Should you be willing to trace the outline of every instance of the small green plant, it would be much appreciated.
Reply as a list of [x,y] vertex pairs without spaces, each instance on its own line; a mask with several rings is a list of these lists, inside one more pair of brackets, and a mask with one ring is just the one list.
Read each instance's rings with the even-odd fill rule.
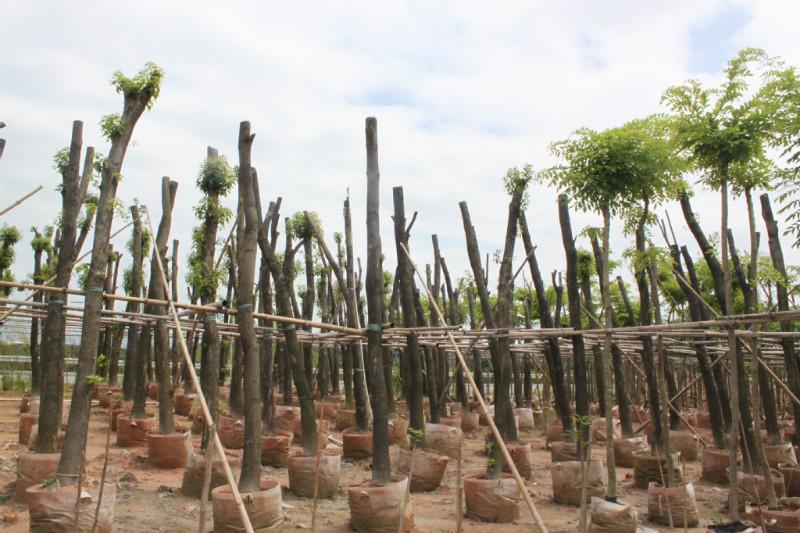
[[491,474],[496,466],[495,454],[497,447],[497,443],[493,440],[489,441],[484,444],[484,449],[488,457],[486,463],[487,473]]
[[411,436],[411,443],[412,447],[420,446],[424,444],[425,436],[424,431],[417,429],[408,427],[407,433]]
[[53,477],[47,479],[42,482],[42,487],[44,488],[49,487],[57,483],[57,477]]
[[90,375],[87,380],[89,384],[93,386],[96,385],[104,383],[104,379],[102,376],[96,375]]

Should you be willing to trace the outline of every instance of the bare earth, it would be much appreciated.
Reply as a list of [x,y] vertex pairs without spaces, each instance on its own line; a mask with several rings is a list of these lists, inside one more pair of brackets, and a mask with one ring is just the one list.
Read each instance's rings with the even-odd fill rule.
[[[112,435],[109,457],[108,479],[113,481],[130,472],[139,481],[119,487],[114,522],[116,532],[197,532],[200,502],[180,495],[182,469],[158,470],[146,464],[147,447],[122,449],[115,445],[116,436]],[[18,519],[16,523],[0,522],[0,530],[12,532],[28,532],[28,514],[25,506],[14,503],[14,487],[16,479],[16,455],[27,449],[18,442],[18,418],[19,402],[4,394],[0,400],[0,515]],[[521,431],[521,441],[532,443],[534,450],[533,480],[526,484],[544,521],[552,533],[577,532],[579,508],[554,504],[552,500],[549,452],[544,449],[544,438],[541,430]],[[451,460],[442,484],[435,492],[412,494],[415,523],[419,532],[455,532],[456,516],[455,494],[456,482],[456,463]],[[318,502],[318,530],[337,533],[348,531],[349,511],[345,487],[370,479],[370,461],[342,461],[340,488],[335,498]],[[689,531],[705,531],[708,524],[724,517],[724,507],[727,496],[727,488],[699,481],[701,468],[698,461],[686,464],[686,479],[694,482],[702,527]],[[285,515],[282,531],[299,532],[311,529],[311,499],[297,498],[289,492],[287,470],[264,467],[264,476],[279,480],[284,487],[283,496]],[[106,410],[95,408],[92,413],[87,454],[87,476],[96,480],[100,480],[108,420]],[[618,468],[619,494],[624,501],[635,504],[642,525],[659,531],[667,530],[646,521],[647,509],[646,491],[632,488],[632,469]],[[483,431],[465,435],[463,473],[481,472],[485,467],[486,457],[481,454],[484,438]],[[465,518],[463,524],[464,532],[515,531],[534,531],[533,521],[525,506],[520,503],[521,520],[514,524],[485,524]],[[599,459],[605,458],[605,445],[594,445],[593,456]],[[205,531],[212,531],[210,504]],[[176,416],[176,422],[189,426],[187,419]],[[199,437],[193,436],[194,449],[199,449]],[[392,456],[398,450],[393,445]],[[340,440],[338,432],[333,437]]]

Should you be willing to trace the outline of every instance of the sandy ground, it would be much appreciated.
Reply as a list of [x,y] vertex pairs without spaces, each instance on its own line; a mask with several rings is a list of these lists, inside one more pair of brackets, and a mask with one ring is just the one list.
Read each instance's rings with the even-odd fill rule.
[[[109,458],[108,479],[115,481],[127,473],[132,473],[138,481],[119,488],[115,507],[114,532],[150,532],[197,531],[200,502],[180,495],[182,469],[158,470],[148,465],[146,459],[147,447],[122,449],[114,444],[116,438],[113,434]],[[27,448],[18,444],[18,402],[7,400],[5,395],[0,403],[0,515],[10,514],[16,523],[0,522],[0,531],[28,532],[28,512],[25,506],[14,503],[14,488],[16,477],[16,455]],[[552,498],[549,452],[545,450],[543,433],[539,430],[521,431],[521,441],[533,443],[534,456],[533,480],[526,484],[540,513],[551,532],[575,532],[578,528],[578,508],[553,503]],[[456,482],[456,463],[450,460],[442,485],[433,492],[412,494],[415,523],[419,532],[455,532],[456,516],[455,494]],[[345,459],[342,463],[340,489],[334,498],[320,501],[318,505],[318,531],[348,532],[349,511],[345,487],[371,478],[369,460],[355,461]],[[724,507],[727,496],[727,488],[699,481],[701,468],[699,462],[686,464],[686,479],[694,482],[701,520],[699,528],[689,531],[704,531],[709,524],[724,517]],[[264,476],[278,480],[282,483],[285,518],[282,531],[295,532],[311,530],[311,500],[294,496],[288,490],[287,470],[264,467]],[[105,437],[108,426],[108,414],[96,407],[92,412],[87,456],[87,472],[89,477],[99,480],[103,462]],[[668,530],[647,522],[647,491],[632,488],[632,469],[618,468],[619,494],[623,500],[634,504],[639,514],[642,525],[660,531]],[[521,519],[513,524],[485,524],[465,518],[463,524],[464,532],[515,531],[534,531],[533,520],[522,502],[520,508]],[[483,471],[486,459],[482,453],[483,431],[466,435],[462,468],[465,474]],[[605,445],[593,446],[593,456],[599,459],[605,457]],[[209,510],[206,531],[213,530]],[[175,416],[177,422],[189,426],[187,419]],[[192,443],[199,449],[199,437],[195,436]],[[392,446],[392,456],[398,450]],[[337,432],[332,437],[341,438]]]

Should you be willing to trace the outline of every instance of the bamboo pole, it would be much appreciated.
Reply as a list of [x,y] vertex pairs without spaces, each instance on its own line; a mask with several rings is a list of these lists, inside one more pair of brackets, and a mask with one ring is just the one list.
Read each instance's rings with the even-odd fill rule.
[[[166,301],[175,324],[180,346],[194,387],[196,391],[207,426],[217,452],[222,460],[223,468],[235,502],[237,506],[245,529],[247,533],[255,533],[238,489],[235,478],[225,455],[225,451],[219,438],[214,421],[212,417],[203,393],[187,347],[184,338],[175,304],[169,297],[169,291],[165,291],[168,296]],[[164,287],[169,287],[165,274],[159,250],[154,247],[154,256],[156,260],[160,278]],[[155,235],[149,214],[149,210],[145,209],[145,213],[151,235]]]
[[[101,297],[119,301],[141,303],[146,305],[165,306],[179,308],[196,312],[209,312],[216,313],[219,305],[199,305],[176,302],[151,298],[103,293]],[[264,313],[253,313],[254,317],[282,323],[286,323],[361,336],[366,330],[325,323]],[[75,289],[6,281],[0,281],[0,286],[65,294],[82,296],[86,296],[86,291]],[[236,315],[236,309],[229,309],[228,314]],[[1,324],[5,317],[0,317]]]
[[0,216],[4,215],[37,193],[43,189],[43,185],[40,185],[32,191],[28,193],[1,211],[0,212]]
[[[477,388],[472,374],[468,368],[452,332],[447,331],[448,338],[454,349],[465,375],[473,388],[482,411],[486,417],[495,438],[517,484],[529,510],[536,524],[543,533],[547,533],[548,531],[532,500],[497,427],[480,392]],[[435,311],[442,324],[447,324],[446,320],[421,275],[417,267],[404,244],[399,243],[403,250],[428,296],[430,304]]]

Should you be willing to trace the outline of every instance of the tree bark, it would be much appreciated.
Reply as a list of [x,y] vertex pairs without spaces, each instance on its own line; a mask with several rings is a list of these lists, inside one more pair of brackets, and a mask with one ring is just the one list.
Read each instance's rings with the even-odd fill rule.
[[[39,420],[39,433],[36,452],[41,453],[52,453],[57,451],[57,436],[61,425],[65,347],[65,335],[66,319],[64,309],[67,300],[66,295],[55,294],[48,297],[47,317],[45,318],[40,358],[41,374],[41,390]],[[53,286],[68,288],[76,257],[77,219],[91,178],[94,159],[94,148],[88,147],[86,153],[83,176],[80,172],[80,159],[82,148],[82,122],[74,121],[72,128],[72,133],[67,167],[62,176],[62,204],[60,238],[57,255],[58,259]]]
[[[173,417],[172,386],[169,351],[169,332],[166,321],[167,308],[163,306],[152,306],[148,312],[148,305],[144,305],[146,312],[166,317],[157,322],[154,336],[155,344],[155,356],[159,389],[158,395],[159,403],[159,432],[165,436],[175,432]],[[162,180],[162,214],[154,244],[153,258],[151,259],[150,298],[166,300],[169,293],[169,288],[161,283],[161,278],[159,274],[157,256],[163,262],[166,255],[172,220],[171,216],[175,201],[178,184],[165,176]]]
[[387,483],[391,480],[387,407],[387,393],[383,370],[382,326],[384,301],[383,288],[383,272],[381,264],[382,251],[381,246],[379,218],[379,189],[380,177],[378,160],[377,123],[376,118],[368,117],[366,121],[367,185],[367,250],[366,291],[368,315],[367,331],[368,341],[368,355],[372,363],[373,378],[370,398],[373,416],[373,467],[372,480],[377,483]]
[[[778,226],[772,210],[768,194],[764,193],[760,197],[763,218],[767,229],[769,252],[774,267],[781,276],[786,280],[786,270]],[[800,397],[800,369],[794,347],[794,341],[790,338],[782,338],[781,343],[786,371],[787,382],[790,389],[796,396]],[[789,311],[789,305],[787,283],[776,283],[776,295],[778,311]],[[792,402],[795,430],[792,440],[794,444],[800,444],[800,406]],[[792,321],[782,321],[779,328],[783,332],[794,332]]]
[[[140,215],[138,206],[134,205],[130,208],[133,224],[132,245],[132,257],[130,292],[130,296],[140,296],[142,291],[143,263],[144,250],[142,244],[142,238],[143,234]],[[136,385],[136,370],[138,358],[140,326],[132,322],[128,327],[128,333],[124,365],[123,386],[123,400],[130,401],[134,397]],[[129,302],[126,308],[127,312],[138,313],[141,307],[140,302]]]
[[[403,327],[410,328],[417,328],[417,317],[414,305],[414,271],[410,261],[403,250],[404,245],[410,254],[409,242],[410,232],[406,227],[405,204],[402,187],[396,187],[391,191],[394,202],[394,233],[395,247],[397,254],[397,278],[399,283],[400,305],[403,311]],[[411,428],[420,431],[424,436],[425,428],[425,417],[422,404],[422,365],[419,355],[420,350],[417,332],[413,331],[406,336],[406,345],[404,349],[404,356],[408,363],[409,376],[408,393],[408,407],[410,418],[409,424]]]
[[78,365],[70,408],[68,424],[70,430],[65,437],[58,473],[63,482],[74,484],[77,479],[72,477],[80,472],[82,455],[88,429],[92,386],[89,382],[89,377],[95,366],[104,281],[104,269],[114,212],[114,201],[125,154],[137,122],[151,100],[150,91],[142,91],[137,94],[126,94],[121,119],[122,126],[118,134],[111,139],[111,148],[103,166],[99,200],[97,206],[87,292],[84,302],[81,339],[78,355]]
[[[548,337],[544,351],[555,400],[555,408],[566,434],[573,429],[572,413],[569,401],[569,393],[565,381],[565,374],[558,341],[555,337]],[[546,293],[538,263],[525,216],[523,212],[520,216],[520,229],[525,253],[527,257],[536,294],[540,326],[544,328],[553,328],[554,324],[546,297]]]
[[246,493],[260,490],[261,458],[261,390],[260,381],[261,373],[254,319],[254,291],[256,251],[259,229],[259,219],[256,207],[256,199],[254,183],[257,179],[255,171],[251,166],[251,148],[255,135],[250,133],[250,122],[242,122],[240,126],[238,146],[239,154],[239,169],[238,184],[244,212],[244,228],[238,244],[238,252],[237,321],[244,361],[244,389],[245,437],[239,490]]
[[[569,211],[568,198],[566,194],[559,194],[558,199],[558,208],[562,239],[566,257],[566,277],[570,325],[574,330],[579,331],[583,329],[581,320],[580,297],[578,282],[578,256],[572,231]],[[574,335],[570,337],[572,345],[574,369],[576,412],[580,416],[589,416],[588,377],[588,371],[586,363],[584,339],[582,335]],[[581,434],[577,444],[577,459],[582,460],[585,449],[583,443],[589,442],[589,428],[586,424],[580,427]],[[608,414],[604,412],[604,417]]]

